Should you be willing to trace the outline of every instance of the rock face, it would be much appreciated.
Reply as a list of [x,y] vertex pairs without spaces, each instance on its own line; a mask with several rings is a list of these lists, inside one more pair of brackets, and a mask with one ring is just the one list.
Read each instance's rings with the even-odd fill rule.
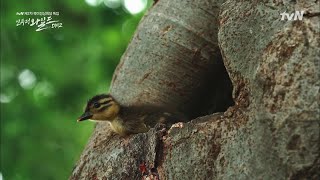
[[[147,133],[134,135],[124,138],[111,134],[107,124],[99,123],[72,174],[70,179],[142,179],[141,171],[153,169],[153,174],[163,179],[320,179],[320,152],[319,67],[320,53],[319,2],[290,1],[264,1],[263,3],[247,1],[237,2],[230,0],[222,3],[218,1],[180,1],[160,0],[143,19],[116,72],[111,91],[120,102],[128,104],[154,102],[171,105],[187,113],[194,106],[199,107],[199,102],[189,96],[200,91],[199,99],[210,95],[209,100],[199,110],[195,108],[195,112],[188,114],[192,117],[232,106],[222,113],[217,113],[197,118],[187,123],[176,124],[166,132],[158,132],[152,129]],[[280,12],[292,13],[301,10],[305,12],[303,19],[294,21],[281,20]],[[233,95],[234,105],[228,101],[228,93],[231,89],[224,73],[224,68],[219,65],[220,52],[233,85]],[[203,78],[213,72],[204,67],[213,68],[218,78]],[[219,105],[213,102],[225,99],[228,103]],[[171,64],[173,59],[183,58],[177,64]],[[188,89],[194,82],[202,82]],[[213,88],[209,91],[202,91],[208,87]],[[189,76],[196,77],[184,81]],[[136,87],[131,91],[125,88]],[[184,105],[189,99],[189,105]],[[150,52],[150,45],[153,41],[152,47]]]
[[[224,173],[217,173],[217,177],[222,179],[235,177],[243,179],[247,178],[280,179],[298,179],[302,178],[311,179],[319,179],[319,148],[319,97],[319,62],[320,58],[319,39],[319,2],[313,4],[301,1],[297,2],[271,2],[263,4],[258,3],[254,4],[246,2],[240,4],[228,1],[221,6],[220,19],[219,41],[225,64],[235,87],[244,82],[240,87],[248,91],[249,97],[249,105],[244,114],[248,117],[248,122],[235,132],[234,136],[223,145],[224,152],[218,155],[222,158],[228,163],[220,166]],[[306,13],[302,21],[282,21],[279,13],[286,12],[290,13],[296,10],[301,10]]]

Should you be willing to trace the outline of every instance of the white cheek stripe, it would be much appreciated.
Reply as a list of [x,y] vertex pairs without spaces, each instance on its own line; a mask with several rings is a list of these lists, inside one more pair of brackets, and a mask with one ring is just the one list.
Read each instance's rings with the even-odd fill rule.
[[96,122],[107,122],[104,120],[95,120],[89,119],[89,121]]
[[101,102],[99,101],[100,104],[103,104],[109,101],[110,102],[114,101],[110,98],[106,99],[103,99],[105,100]]

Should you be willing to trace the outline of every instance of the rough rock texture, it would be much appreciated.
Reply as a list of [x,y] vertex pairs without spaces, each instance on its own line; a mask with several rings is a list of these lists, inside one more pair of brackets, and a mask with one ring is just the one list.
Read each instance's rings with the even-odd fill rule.
[[[319,1],[237,1],[230,0],[223,3],[216,1],[196,1],[160,0],[143,19],[116,72],[111,91],[122,104],[149,103],[165,104],[179,109],[192,117],[226,108],[229,103],[218,105],[213,102],[227,98],[230,88],[224,75],[224,68],[219,65],[219,51],[221,51],[224,63],[233,85],[233,97],[235,104],[223,113],[217,113],[195,119],[188,123],[175,124],[168,132],[157,132],[153,129],[146,133],[123,138],[109,132],[108,124],[99,123],[72,174],[71,179],[141,179],[141,162],[146,162],[146,169],[156,168],[156,174],[162,179],[315,179],[320,179],[320,148],[319,71],[320,47],[319,12]],[[280,13],[285,12],[291,13],[296,10],[304,10],[306,14],[302,21],[281,21]],[[206,77],[215,73],[218,78]]]
[[[320,30],[319,1],[314,3],[301,1],[294,2],[278,1],[273,1],[265,3],[252,3],[248,2],[236,3],[232,1],[228,1],[221,7],[220,20],[219,41],[225,64],[235,87],[244,82],[240,87],[249,92],[249,105],[245,113],[248,118],[248,122],[235,132],[234,136],[225,143],[218,157],[225,159],[228,163],[220,167],[225,173],[217,173],[217,177],[222,179],[235,177],[242,179],[249,178],[260,179],[298,179],[302,178],[311,179],[319,179],[320,175],[319,153],[320,148],[319,127],[319,60],[320,56],[319,41]],[[295,10],[304,10],[308,15],[301,21],[281,21],[279,12],[295,12]],[[307,17],[317,12],[317,16]]]

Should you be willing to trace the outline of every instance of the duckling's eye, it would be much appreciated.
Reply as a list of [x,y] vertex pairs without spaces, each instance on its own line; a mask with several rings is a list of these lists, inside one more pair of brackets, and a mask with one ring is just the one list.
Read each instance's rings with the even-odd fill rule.
[[94,109],[95,108],[99,108],[100,106],[100,104],[96,102],[93,104]]

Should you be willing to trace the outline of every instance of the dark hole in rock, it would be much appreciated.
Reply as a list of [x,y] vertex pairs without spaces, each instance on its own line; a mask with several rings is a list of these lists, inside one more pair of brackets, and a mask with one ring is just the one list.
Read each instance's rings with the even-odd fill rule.
[[192,97],[194,99],[192,109],[189,109],[186,111],[188,116],[192,119],[203,116],[211,114],[218,112],[222,112],[226,111],[229,107],[234,105],[234,102],[232,96],[233,87],[230,78],[224,65],[222,57],[220,52],[211,58],[214,62],[208,67],[208,71],[203,75],[204,79],[199,83],[203,83],[203,87]]
[[288,144],[287,145],[287,149],[290,150],[298,150],[300,145],[301,141],[300,135],[295,134],[295,135],[292,136]]

